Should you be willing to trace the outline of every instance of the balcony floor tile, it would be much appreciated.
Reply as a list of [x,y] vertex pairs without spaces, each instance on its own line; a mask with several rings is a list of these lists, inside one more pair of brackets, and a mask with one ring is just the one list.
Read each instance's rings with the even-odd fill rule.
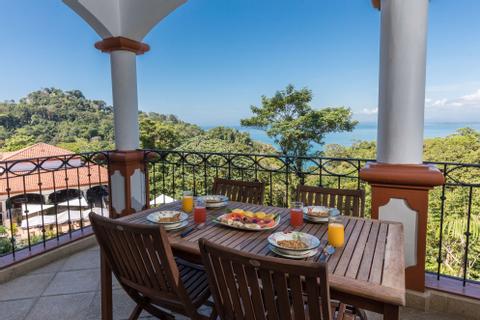
[[31,275],[35,274],[54,273],[60,270],[62,270],[61,269],[65,263],[66,259],[62,259],[57,261],[56,261],[37,269],[30,272],[29,274]]
[[99,287],[100,280],[100,276],[99,269],[88,269],[84,270],[66,271],[61,271],[57,273],[52,281],[43,294],[44,296],[49,295],[69,294],[76,293],[88,292],[97,291]]
[[95,250],[85,250],[87,251],[80,252],[71,256],[71,257],[67,258],[64,264],[61,269],[63,271],[75,270],[90,269],[98,269],[100,265],[99,253]]
[[28,320],[47,320],[58,319],[79,320],[83,320],[95,295],[95,291],[90,293],[85,293],[42,297],[38,300],[25,319]]
[[9,282],[1,284],[0,295],[0,301],[13,300],[38,297],[42,294],[49,284],[54,277],[56,273],[45,273],[43,274],[31,274],[17,278]]
[[34,304],[36,299],[32,298],[30,299],[26,299],[6,301],[0,302],[0,314],[2,320],[13,320],[24,319]]

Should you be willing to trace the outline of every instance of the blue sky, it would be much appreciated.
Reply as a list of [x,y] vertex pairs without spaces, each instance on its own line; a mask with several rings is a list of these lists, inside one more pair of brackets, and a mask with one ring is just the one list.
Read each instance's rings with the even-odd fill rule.
[[[345,105],[352,108],[360,121],[375,121],[378,89],[379,13],[371,7],[369,0],[190,0],[160,23],[144,40],[153,48],[147,54],[138,57],[138,74],[139,106],[141,110],[175,114],[187,121],[203,125],[238,125],[239,119],[249,116],[249,105],[259,103],[261,94],[269,95],[291,83],[299,87],[307,86],[314,91],[314,107]],[[0,2],[0,36],[3,45],[0,51],[0,100],[19,99],[31,91],[52,86],[67,90],[80,88],[88,98],[105,100],[111,104],[111,90],[109,56],[94,49],[93,44],[100,39],[85,22],[59,0],[5,0]],[[427,121],[478,121],[480,117],[480,0],[433,0],[430,5],[426,106]]]

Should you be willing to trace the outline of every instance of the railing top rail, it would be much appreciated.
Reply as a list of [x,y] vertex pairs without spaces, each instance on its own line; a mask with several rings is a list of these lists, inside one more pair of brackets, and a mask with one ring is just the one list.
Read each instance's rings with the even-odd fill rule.
[[107,155],[113,151],[111,150],[103,150],[101,151],[84,152],[80,153],[62,154],[61,154],[49,156],[35,157],[26,158],[10,160],[0,160],[0,165],[7,164],[17,163],[22,162],[36,162],[48,160],[52,159],[71,158],[80,157],[87,158],[97,154]]
[[[235,156],[271,157],[284,158],[296,158],[308,160],[309,159],[322,159],[336,161],[351,161],[372,162],[376,162],[376,159],[366,158],[360,158],[338,157],[328,157],[320,155],[310,155],[298,157],[279,153],[264,154],[260,153],[244,153],[222,152],[207,152],[199,151],[177,150],[149,149],[142,149],[146,152],[169,154],[167,153],[175,153],[179,154],[183,153],[203,155]],[[423,164],[444,165],[449,165],[471,167],[480,167],[480,163],[447,162],[445,161],[424,161]]]

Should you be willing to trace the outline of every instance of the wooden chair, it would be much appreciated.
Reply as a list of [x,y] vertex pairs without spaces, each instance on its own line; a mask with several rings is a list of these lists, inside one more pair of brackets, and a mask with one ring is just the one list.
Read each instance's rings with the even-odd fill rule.
[[265,185],[265,183],[261,182],[251,182],[232,180],[223,179],[219,178],[215,178],[212,193],[215,194],[219,194],[227,196],[231,201],[235,201],[253,204],[263,204]]
[[199,244],[211,289],[217,312],[222,320],[241,319],[279,319],[312,320],[355,319],[355,315],[347,313],[345,304],[330,301],[327,264],[323,263],[306,262],[254,255],[218,245],[205,239],[200,239]]
[[297,200],[303,202],[305,206],[315,205],[319,205],[338,208],[342,215],[358,217],[364,217],[365,205],[365,190],[335,189],[300,185],[297,189]]
[[[209,318],[196,312],[200,306],[207,303],[210,293],[208,286],[207,275],[202,267],[183,261],[175,260],[164,229],[154,225],[142,225],[123,222],[103,217],[92,212],[89,216],[96,238],[114,274],[125,291],[137,304],[129,319],[138,319],[140,313],[144,310],[161,319],[174,319],[173,315],[158,308],[162,307],[187,316],[193,319],[207,319]],[[216,317],[213,311],[212,317]]]

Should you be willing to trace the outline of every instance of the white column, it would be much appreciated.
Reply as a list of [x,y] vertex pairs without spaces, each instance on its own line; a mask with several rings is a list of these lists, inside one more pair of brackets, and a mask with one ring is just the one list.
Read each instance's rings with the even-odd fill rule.
[[116,149],[122,151],[139,149],[138,103],[137,90],[136,65],[136,54],[132,52],[120,50],[110,52],[111,60],[112,90],[113,96],[114,117],[115,139]]
[[422,164],[424,119],[426,57],[428,10],[429,0],[381,0],[381,33],[380,56],[379,101],[377,147],[377,161],[385,163],[406,164]]

